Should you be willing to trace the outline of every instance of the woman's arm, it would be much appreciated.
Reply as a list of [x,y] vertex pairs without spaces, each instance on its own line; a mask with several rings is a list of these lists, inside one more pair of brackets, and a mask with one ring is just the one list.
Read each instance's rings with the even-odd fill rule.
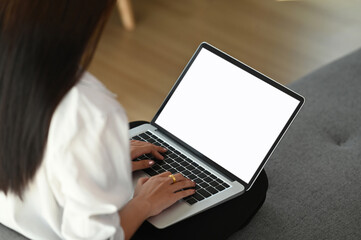
[[133,200],[129,201],[127,205],[119,211],[119,216],[121,220],[121,225],[123,229],[125,237],[126,240],[130,239],[143,222],[148,218],[148,213],[147,206],[146,206],[139,201],[139,199],[131,199]]

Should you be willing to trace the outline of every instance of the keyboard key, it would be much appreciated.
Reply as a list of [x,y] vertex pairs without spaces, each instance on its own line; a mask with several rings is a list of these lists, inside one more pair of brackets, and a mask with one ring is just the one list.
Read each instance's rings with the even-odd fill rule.
[[131,139],[135,140],[142,141],[142,138],[138,137],[140,136],[136,136]]
[[188,163],[182,160],[180,161],[176,161],[183,167],[187,166]]
[[166,164],[168,163],[164,160],[159,160],[158,159],[157,164],[161,166]]
[[171,166],[175,168],[181,166],[176,162],[174,162],[170,164]]
[[176,169],[180,172],[184,171],[186,169],[184,167],[180,166],[176,167]]
[[200,166],[196,163],[194,162],[189,163],[196,168]]
[[[198,177],[202,178],[202,179],[206,177],[206,174],[202,173],[198,174]],[[199,169],[199,168],[198,167],[198,169]]]
[[225,189],[226,188],[221,185],[219,185],[215,187],[217,190],[221,191]]
[[211,178],[207,177],[203,179],[204,181],[208,183],[213,181]]
[[165,169],[158,169],[160,170],[156,170],[156,171],[158,174],[162,173],[166,171]]
[[144,171],[151,176],[154,176],[158,174],[157,172],[150,168],[146,169]]
[[211,173],[209,171],[205,170],[203,170],[204,173],[209,176]]
[[193,197],[194,198],[199,201],[203,200],[204,199],[206,198],[204,197],[200,194],[196,192],[196,193],[192,195]]
[[181,174],[186,175],[190,175],[192,173],[190,171],[186,170],[181,172],[183,173]]
[[170,164],[174,162],[174,160],[170,158],[166,157],[162,160],[168,164]]
[[[184,197],[183,200],[185,200],[185,201],[193,197],[192,196],[191,194],[190,196]],[[181,191],[183,190],[179,190],[179,192]]]
[[219,185],[220,184],[216,181],[212,181],[208,183],[209,185],[214,187]]
[[153,139],[160,143],[160,139],[157,137],[156,136],[152,137]]
[[213,194],[219,193],[218,192],[218,190],[211,186],[208,187],[204,189]]
[[184,174],[184,172],[182,172],[183,176],[189,179],[192,179],[189,177],[191,174],[186,175],[188,174]]
[[162,165],[162,167],[163,168],[169,171],[171,169],[173,169],[172,166],[168,165],[169,164],[166,164]]
[[187,162],[183,161],[181,164],[182,166],[187,168],[188,166],[192,166]]
[[226,183],[222,183],[222,186],[226,187],[224,188],[229,188],[231,186]]
[[202,195],[202,196],[206,198],[211,196],[211,194],[203,189],[201,189],[196,192]]
[[192,179],[192,180],[197,178],[194,174],[190,174],[189,176],[188,174],[188,178]]
[[202,167],[200,166],[197,168],[201,171],[205,171],[206,170]]
[[211,174],[208,176],[213,179],[217,179],[217,177],[215,175]]
[[162,168],[158,165],[157,164],[153,166],[152,169],[157,170],[161,170]]
[[186,167],[189,171],[190,169],[190,171],[195,169],[195,167],[191,165],[186,166]]
[[162,170],[159,170],[164,172],[169,170],[166,170],[168,169],[163,168],[163,166],[161,166],[162,168]]
[[208,187],[210,185],[204,182],[202,183],[199,184],[199,185],[204,188]]
[[223,180],[222,180],[218,178],[214,180],[217,181],[219,183],[223,183]]
[[144,155],[146,159],[150,159],[155,160],[155,157],[153,155],[149,154],[146,154]]
[[196,199],[192,197],[192,198],[187,199],[186,202],[192,205],[196,203],[198,201]]
[[143,133],[138,136],[144,139],[147,140],[150,138],[146,133],[145,133]]
[[185,161],[189,163],[190,163],[194,162],[192,160],[188,158],[184,158]]
[[203,182],[203,180],[199,178],[194,178],[196,179],[191,179],[198,184],[204,183]]
[[198,175],[202,172],[200,170],[196,169],[192,170],[192,172],[196,175]]

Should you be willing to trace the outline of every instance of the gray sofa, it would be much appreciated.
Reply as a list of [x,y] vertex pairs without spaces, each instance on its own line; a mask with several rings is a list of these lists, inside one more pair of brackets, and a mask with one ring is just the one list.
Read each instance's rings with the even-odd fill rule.
[[[292,84],[290,88],[302,94],[306,99],[305,105],[268,163],[266,169],[269,179],[269,189],[266,202],[250,223],[243,229],[231,236],[229,240],[242,239],[345,239],[361,239],[361,49],[324,67]],[[17,239],[25,239],[12,231],[0,225],[0,240]]]
[[269,191],[264,205],[247,227],[236,233],[230,239],[242,239],[293,239],[361,239],[361,49],[320,69],[290,85],[290,88],[302,94],[306,99],[305,105],[267,164],[266,169],[269,179]]

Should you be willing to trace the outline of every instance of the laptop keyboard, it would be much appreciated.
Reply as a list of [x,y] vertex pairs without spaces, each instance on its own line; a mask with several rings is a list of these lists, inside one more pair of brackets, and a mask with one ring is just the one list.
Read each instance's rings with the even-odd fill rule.
[[168,150],[164,155],[164,160],[157,160],[152,155],[148,154],[138,157],[135,161],[147,159],[155,160],[157,162],[152,167],[144,170],[148,175],[153,176],[169,170],[172,174],[179,173],[192,180],[196,183],[196,193],[183,199],[191,205],[210,197],[230,187],[227,183],[202,167],[180,152],[163,140],[148,131],[131,138],[133,140],[145,141],[165,148]]

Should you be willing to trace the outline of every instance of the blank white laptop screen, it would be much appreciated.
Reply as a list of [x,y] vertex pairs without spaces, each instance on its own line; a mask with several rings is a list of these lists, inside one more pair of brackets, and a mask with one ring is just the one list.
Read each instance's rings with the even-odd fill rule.
[[203,48],[195,59],[182,80],[158,117],[155,123],[238,177],[245,182],[249,182],[298,105],[299,101],[211,52]]

